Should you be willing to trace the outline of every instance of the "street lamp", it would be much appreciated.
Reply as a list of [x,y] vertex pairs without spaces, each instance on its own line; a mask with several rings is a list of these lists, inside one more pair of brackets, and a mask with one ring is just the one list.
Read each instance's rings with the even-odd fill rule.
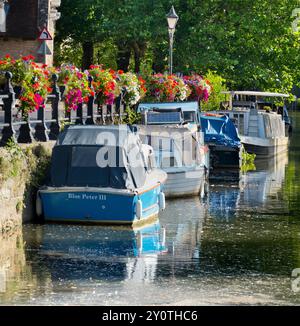
[[167,16],[168,27],[170,43],[170,52],[169,67],[169,71],[172,76],[173,70],[173,49],[174,39],[175,29],[179,18],[175,11],[174,7],[173,5],[170,11]]

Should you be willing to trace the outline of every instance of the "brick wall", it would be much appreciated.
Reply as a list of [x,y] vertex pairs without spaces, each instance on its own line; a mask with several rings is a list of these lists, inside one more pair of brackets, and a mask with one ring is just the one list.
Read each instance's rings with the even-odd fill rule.
[[13,39],[9,38],[9,39],[0,38],[0,57],[2,57],[6,54],[8,53],[12,55],[13,57],[18,58],[20,55],[25,56],[30,54],[36,57],[36,53],[38,48],[38,42],[35,40],[27,40]]

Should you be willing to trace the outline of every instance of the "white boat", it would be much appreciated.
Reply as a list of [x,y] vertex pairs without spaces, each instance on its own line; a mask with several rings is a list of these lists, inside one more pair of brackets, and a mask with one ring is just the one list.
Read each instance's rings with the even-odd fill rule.
[[282,115],[272,111],[272,109],[265,101],[261,101],[262,98],[288,98],[290,95],[284,94],[259,92],[241,91],[222,92],[229,95],[230,95],[229,110],[223,111],[218,111],[226,114],[234,121],[238,129],[240,138],[247,152],[255,154],[259,158],[266,158],[274,156],[286,151],[288,147],[289,139],[286,135],[286,131],[285,122]]
[[166,197],[171,198],[201,195],[199,196],[204,197],[206,193],[207,168],[205,167],[206,153],[200,147],[199,133],[192,132],[188,127],[180,126],[139,126],[139,134],[144,144],[150,145],[154,150],[156,159],[156,163],[158,167],[167,173],[168,177],[163,189]]

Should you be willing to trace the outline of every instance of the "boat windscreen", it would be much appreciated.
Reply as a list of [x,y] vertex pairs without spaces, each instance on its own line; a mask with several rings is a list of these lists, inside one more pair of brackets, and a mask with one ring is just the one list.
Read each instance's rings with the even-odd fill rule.
[[120,189],[130,189],[143,186],[146,178],[145,169],[139,169],[137,173],[128,166],[128,162],[127,153],[124,152],[124,148],[119,147],[101,146],[55,146],[53,150],[51,170],[51,186],[59,187],[63,186],[76,187],[110,187]]

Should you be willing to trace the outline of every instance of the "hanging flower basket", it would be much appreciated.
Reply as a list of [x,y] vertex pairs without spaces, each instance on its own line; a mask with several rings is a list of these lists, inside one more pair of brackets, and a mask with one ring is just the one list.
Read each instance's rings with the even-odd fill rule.
[[128,72],[129,73],[125,73],[122,71],[118,71],[119,81],[119,86],[122,90],[123,94],[122,98],[124,103],[128,106],[132,106],[137,104],[141,99],[143,99],[147,91],[145,85],[145,81],[140,77],[139,79],[135,74]]
[[207,102],[212,92],[212,87],[209,82],[209,81],[205,79],[201,76],[197,74],[194,74],[190,76],[184,76],[183,79],[186,85],[190,88],[191,92],[188,98],[190,100],[200,102],[202,101]]
[[147,91],[146,96],[148,101],[153,102],[170,102],[185,101],[189,96],[191,92],[189,88],[181,78],[174,75],[155,74],[147,78]]
[[[46,95],[51,91],[48,71],[45,69],[46,65],[39,65],[34,62],[34,57],[32,56],[21,57],[20,59],[15,60],[9,55],[7,55],[0,60],[0,72],[8,71],[12,73],[12,82],[16,96],[19,102],[19,108],[24,118],[28,117],[29,113],[35,111],[44,106]],[[3,78],[0,82],[3,82]]]
[[59,77],[58,82],[62,96],[64,99],[67,112],[76,111],[80,104],[87,103],[90,93],[91,95],[91,90],[89,87],[88,78],[88,74],[82,72],[74,66],[70,65],[65,65],[60,68],[53,70],[52,68],[52,73],[58,73]]
[[117,97],[121,94],[120,88],[117,82],[118,74],[114,70],[110,69],[103,69],[103,67],[98,65],[92,65],[90,68],[89,73],[93,78],[93,83],[92,83],[95,93],[96,97],[96,101],[98,105],[112,105]]

